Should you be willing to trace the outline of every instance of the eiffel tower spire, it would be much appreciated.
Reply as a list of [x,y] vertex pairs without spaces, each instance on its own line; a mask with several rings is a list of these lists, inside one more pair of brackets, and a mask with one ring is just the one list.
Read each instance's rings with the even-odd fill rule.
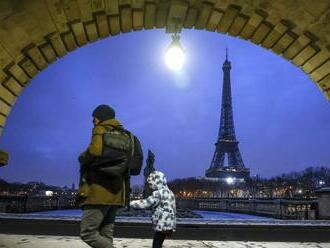
[[[232,104],[231,85],[230,76],[231,64],[228,58],[228,49],[226,49],[226,59],[223,64],[222,71],[223,69],[223,79],[222,102],[221,111],[220,126],[214,154],[210,167],[205,173],[207,177],[224,178],[232,177],[234,178],[243,179],[249,176],[249,169],[245,167],[239,149],[238,145],[239,143],[236,138],[234,124],[233,111]],[[228,157],[228,165],[225,165],[225,158],[226,154]]]

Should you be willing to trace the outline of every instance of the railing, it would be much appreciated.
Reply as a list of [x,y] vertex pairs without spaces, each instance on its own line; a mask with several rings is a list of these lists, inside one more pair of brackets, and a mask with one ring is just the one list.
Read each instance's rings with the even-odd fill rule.
[[[316,200],[309,200],[311,201],[301,200],[273,199],[243,199],[221,198],[177,198],[177,207],[183,209],[187,208],[193,210],[208,210],[215,211],[234,212],[259,215],[282,219],[317,219],[317,214],[318,204]],[[49,197],[45,196],[0,196],[0,212],[16,213],[33,212],[38,211],[62,209],[75,207],[74,197],[58,196]]]
[[252,199],[206,199],[188,199],[181,198],[177,199],[177,208],[187,208],[197,210],[211,210],[215,211],[236,212],[243,213],[266,216],[282,219],[317,219],[317,214],[318,204],[316,200],[312,200],[308,201],[304,200],[271,199],[268,200],[264,199],[260,200]]
[[68,197],[56,196],[52,197],[42,196],[29,196],[23,195],[25,196],[0,196],[0,212],[15,213],[35,212],[37,211],[52,210],[68,208],[73,208],[75,203],[73,197]]

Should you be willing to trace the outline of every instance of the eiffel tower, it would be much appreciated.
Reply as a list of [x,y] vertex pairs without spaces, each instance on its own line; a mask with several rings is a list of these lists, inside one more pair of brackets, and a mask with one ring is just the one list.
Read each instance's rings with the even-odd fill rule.
[[[223,81],[222,102],[221,113],[220,126],[217,141],[215,144],[216,147],[210,168],[206,170],[205,175],[207,177],[224,179],[233,178],[240,180],[244,180],[245,178],[249,177],[250,173],[249,169],[245,167],[239,149],[238,145],[239,143],[236,138],[234,125],[232,104],[231,87],[230,76],[231,64],[228,58],[228,52],[226,48],[226,59],[224,63],[222,68],[223,72]],[[228,166],[225,165],[225,158],[226,154],[228,158]]]

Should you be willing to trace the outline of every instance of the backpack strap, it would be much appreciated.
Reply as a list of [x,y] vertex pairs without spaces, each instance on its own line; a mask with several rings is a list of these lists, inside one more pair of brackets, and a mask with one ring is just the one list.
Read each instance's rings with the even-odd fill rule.
[[126,186],[127,187],[126,194],[126,199],[127,209],[130,210],[130,196],[131,192],[130,177],[130,167],[129,165],[134,155],[135,150],[135,146],[134,135],[130,132],[127,130],[124,131],[127,132],[129,134],[131,142],[130,155],[127,161],[126,160],[128,170],[127,168]]
[[129,133],[131,141],[131,159],[134,155],[135,149],[135,143],[134,136],[130,131]]

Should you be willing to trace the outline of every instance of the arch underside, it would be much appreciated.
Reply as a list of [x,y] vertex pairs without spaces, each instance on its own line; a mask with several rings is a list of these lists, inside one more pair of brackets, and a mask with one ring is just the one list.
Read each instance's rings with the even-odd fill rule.
[[206,1],[196,0],[185,1],[181,0],[171,1],[155,0],[25,0],[0,0],[0,137],[8,115],[17,98],[35,75],[57,59],[86,44],[110,36],[118,35],[126,32],[157,28],[165,28],[167,32],[174,32],[176,28],[196,29],[222,33],[248,40],[280,55],[302,69],[330,100],[330,1],[326,0],[278,0],[274,1],[264,0],[210,0]]

